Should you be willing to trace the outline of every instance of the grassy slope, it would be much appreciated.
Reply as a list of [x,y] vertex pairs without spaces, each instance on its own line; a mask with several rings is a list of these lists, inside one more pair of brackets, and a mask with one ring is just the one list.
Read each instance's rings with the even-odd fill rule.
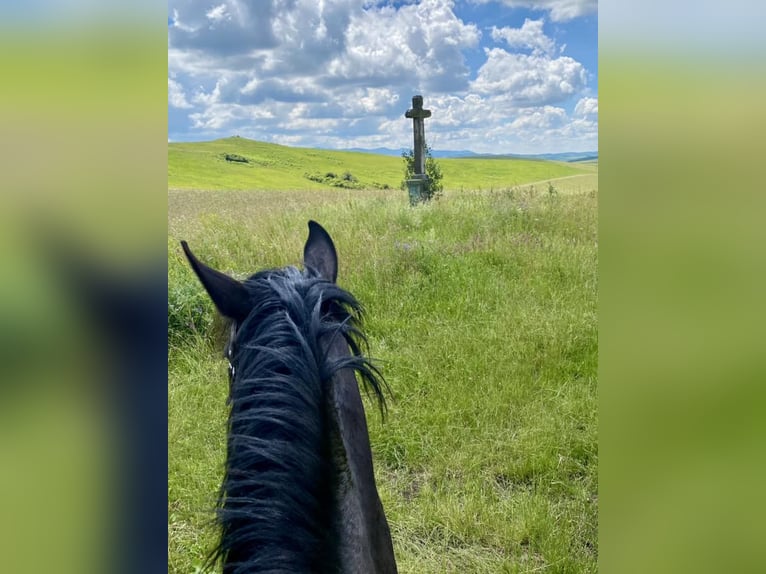
[[[323,174],[331,172],[341,175],[347,171],[356,176],[364,187],[381,188],[385,185],[397,190],[403,177],[403,163],[400,158],[362,153],[288,147],[234,137],[208,142],[168,144],[168,187],[173,189],[240,190],[304,190],[331,189],[330,186],[307,179],[304,174]],[[584,173],[588,170],[575,164],[529,160],[454,159],[440,159],[446,189],[502,188],[529,182]],[[250,164],[228,162],[222,157],[227,153],[237,154],[249,158]]]
[[215,535],[208,525],[224,452],[226,375],[218,344],[211,341],[213,312],[179,252],[178,239],[187,239],[201,258],[220,268],[242,274],[264,267],[299,263],[309,217],[324,223],[335,239],[340,257],[340,282],[366,304],[372,353],[379,359],[396,398],[384,423],[368,403],[368,417],[379,488],[392,528],[401,573],[595,572],[597,568],[597,258],[596,235],[597,192],[548,195],[544,189],[529,188],[478,193],[450,192],[432,205],[409,209],[403,192],[332,190],[308,192],[209,192],[175,191],[169,193],[169,281],[175,334],[183,334],[184,313],[191,307],[203,309],[197,335],[171,339],[169,370],[169,572],[192,573]]

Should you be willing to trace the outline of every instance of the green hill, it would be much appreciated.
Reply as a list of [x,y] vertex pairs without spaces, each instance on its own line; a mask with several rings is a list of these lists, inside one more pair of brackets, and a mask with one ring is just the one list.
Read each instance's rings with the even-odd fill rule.
[[[173,189],[227,190],[301,190],[330,189],[335,187],[378,189],[398,189],[403,176],[403,162],[401,158],[367,153],[291,147],[255,141],[236,136],[207,142],[168,143],[168,188]],[[587,173],[587,167],[549,161],[517,159],[450,158],[438,160],[443,172],[445,189],[503,188],[538,181]]]

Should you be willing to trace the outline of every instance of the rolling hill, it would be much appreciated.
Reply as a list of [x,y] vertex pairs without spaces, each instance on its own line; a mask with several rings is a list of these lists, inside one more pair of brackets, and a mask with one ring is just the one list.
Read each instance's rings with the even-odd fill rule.
[[[401,158],[374,153],[291,147],[250,140],[236,136],[207,142],[168,143],[168,189],[224,190],[310,190],[339,188],[398,189],[403,178],[403,162]],[[532,182],[581,174],[593,171],[574,163],[554,162],[537,159],[477,156],[470,158],[443,158],[438,160],[443,172],[445,189],[505,188]]]

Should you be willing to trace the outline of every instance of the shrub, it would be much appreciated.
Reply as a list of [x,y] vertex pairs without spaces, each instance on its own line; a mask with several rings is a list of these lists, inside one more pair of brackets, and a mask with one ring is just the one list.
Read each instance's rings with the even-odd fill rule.
[[[426,155],[425,168],[428,181],[423,198],[426,201],[440,197],[443,191],[443,174],[438,163],[432,155],[430,146],[426,145]],[[415,157],[414,150],[412,148],[407,152],[403,152],[402,156],[405,165],[404,178],[400,186],[402,190],[407,189],[407,180],[412,178],[414,174],[414,161]]]
[[339,176],[333,172],[328,172],[323,175],[316,173],[304,173],[304,177],[312,181],[335,187],[351,189],[360,189],[364,186],[359,182],[358,178],[349,171],[345,171],[342,176]]
[[249,161],[246,157],[236,154],[228,154],[228,153],[224,155],[224,159],[229,162],[245,163],[249,163]]

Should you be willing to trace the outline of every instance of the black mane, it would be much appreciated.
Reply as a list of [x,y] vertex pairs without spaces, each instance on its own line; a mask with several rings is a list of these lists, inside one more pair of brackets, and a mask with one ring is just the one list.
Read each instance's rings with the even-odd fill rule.
[[[220,542],[211,554],[209,564],[222,560],[225,574],[250,572],[299,573],[324,572],[324,564],[337,564],[335,535],[332,517],[334,484],[329,427],[328,388],[333,375],[341,369],[352,369],[361,376],[366,391],[377,399],[382,413],[385,409],[384,382],[377,369],[361,353],[367,342],[361,330],[361,306],[351,294],[312,272],[289,267],[281,270],[259,272],[243,283],[254,302],[250,314],[239,324],[234,324],[228,352],[231,365],[227,460],[218,506],[218,518],[221,528]],[[320,340],[327,341],[329,336],[343,336],[352,353],[342,357],[325,357]]]

